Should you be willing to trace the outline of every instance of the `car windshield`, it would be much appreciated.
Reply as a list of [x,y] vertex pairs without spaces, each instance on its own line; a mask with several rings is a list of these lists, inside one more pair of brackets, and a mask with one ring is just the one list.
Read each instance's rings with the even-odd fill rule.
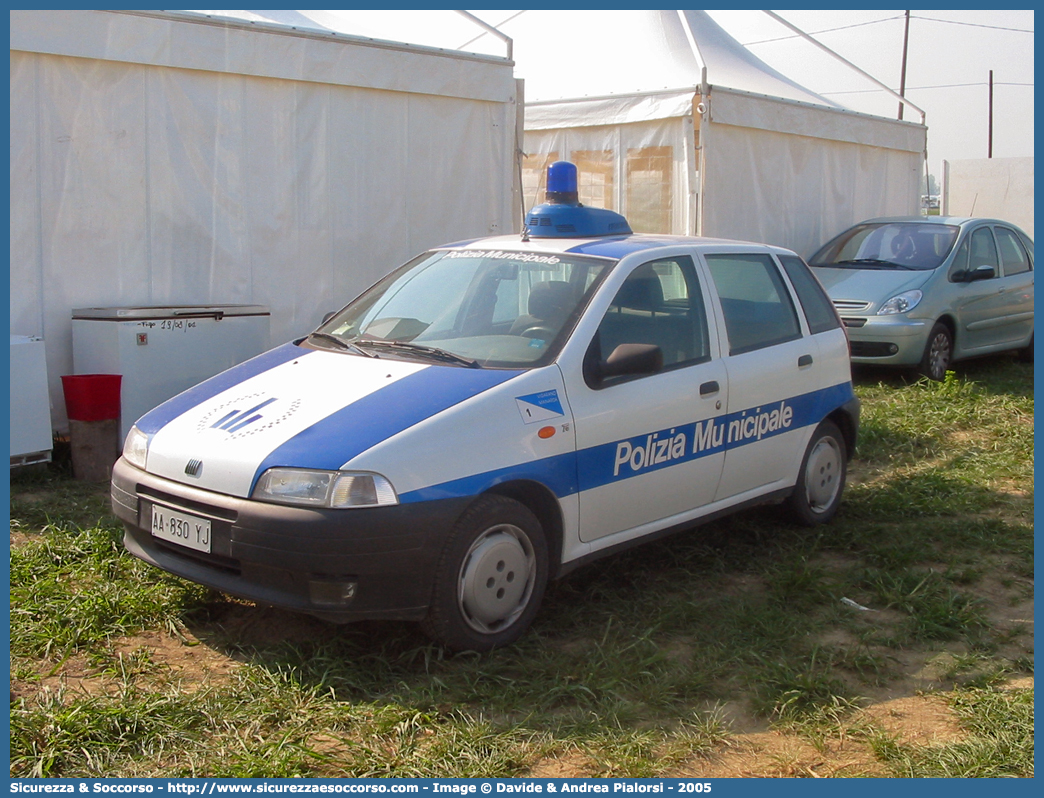
[[397,357],[475,367],[528,368],[551,363],[612,261],[550,253],[472,250],[446,250],[426,253],[392,273],[322,325],[309,339],[312,346],[378,357]]
[[853,227],[824,246],[809,262],[811,266],[831,266],[843,268],[929,270],[937,268],[948,256],[957,238],[959,230],[958,226],[912,222],[884,222],[863,224]]

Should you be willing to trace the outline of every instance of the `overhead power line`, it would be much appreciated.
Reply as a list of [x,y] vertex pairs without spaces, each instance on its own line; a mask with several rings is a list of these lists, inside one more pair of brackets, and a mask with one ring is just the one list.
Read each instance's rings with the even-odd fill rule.
[[[953,20],[948,20],[911,14],[911,18],[930,22],[934,22],[995,30],[1033,34],[1036,31],[1024,29],[991,25]],[[880,19],[810,32],[809,35],[818,35],[883,23],[896,20],[903,19],[903,14]],[[742,46],[747,47],[799,38],[798,35],[791,35],[783,36],[746,43]]]
[[985,24],[935,18],[918,15],[911,15],[913,18],[927,21],[989,29],[1032,34],[1036,31],[1030,29],[1024,29],[1008,27],[988,25]]
[[[950,84],[931,86],[909,87],[905,90],[908,92],[935,89],[941,89],[971,87],[984,87],[990,85],[986,82],[976,82],[972,83]],[[831,95],[848,94],[874,93],[880,90],[876,89],[865,89],[861,90],[840,91],[824,92],[818,92],[824,96]],[[1004,82],[995,81],[993,86],[1012,86],[1033,87],[1034,83]]]
[[[903,18],[903,15],[886,18],[859,23],[811,32],[809,35],[816,35],[872,25]],[[780,41],[791,39],[800,38],[798,35],[790,35],[767,39],[746,43],[742,46],[751,46]]]

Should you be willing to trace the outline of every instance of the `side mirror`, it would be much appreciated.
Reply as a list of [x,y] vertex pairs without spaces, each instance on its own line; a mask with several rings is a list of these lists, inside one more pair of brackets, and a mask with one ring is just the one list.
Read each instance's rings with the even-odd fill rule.
[[966,273],[966,281],[969,282],[986,279],[993,279],[996,275],[996,271],[994,267],[990,265],[981,265]]
[[601,374],[602,378],[622,376],[641,375],[656,373],[663,369],[663,352],[657,345],[625,343],[618,345],[601,366]]
[[323,317],[320,326],[327,322],[336,315],[337,311],[328,311]]

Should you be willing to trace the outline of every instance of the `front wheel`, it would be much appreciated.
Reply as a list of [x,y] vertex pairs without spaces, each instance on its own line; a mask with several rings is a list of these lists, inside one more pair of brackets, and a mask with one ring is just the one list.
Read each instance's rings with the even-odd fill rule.
[[547,583],[548,569],[547,543],[539,521],[523,504],[506,497],[491,495],[479,498],[464,514],[456,525],[437,565],[432,601],[422,627],[428,635],[452,650],[486,651],[513,643],[527,630],[538,609]]
[[953,351],[953,337],[948,327],[942,323],[936,323],[930,332],[922,358],[918,368],[919,373],[935,381],[943,381],[952,359]]
[[838,427],[832,421],[824,420],[816,429],[808,445],[794,490],[789,501],[792,514],[799,523],[809,527],[829,522],[835,515],[840,504],[846,478],[847,458],[845,441]]

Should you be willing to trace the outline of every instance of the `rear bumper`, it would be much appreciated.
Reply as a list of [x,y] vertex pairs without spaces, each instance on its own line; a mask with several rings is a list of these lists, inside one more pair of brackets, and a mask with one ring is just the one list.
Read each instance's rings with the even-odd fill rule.
[[[446,538],[471,498],[451,499],[369,509],[329,510],[289,507],[218,494],[157,477],[137,469],[121,458],[113,468],[111,488],[112,508],[125,525],[124,545],[131,554],[161,569],[236,596],[338,622],[371,619],[419,620],[426,614],[438,558]],[[212,552],[202,553],[155,538],[150,533],[153,504],[160,505],[211,521]]]

